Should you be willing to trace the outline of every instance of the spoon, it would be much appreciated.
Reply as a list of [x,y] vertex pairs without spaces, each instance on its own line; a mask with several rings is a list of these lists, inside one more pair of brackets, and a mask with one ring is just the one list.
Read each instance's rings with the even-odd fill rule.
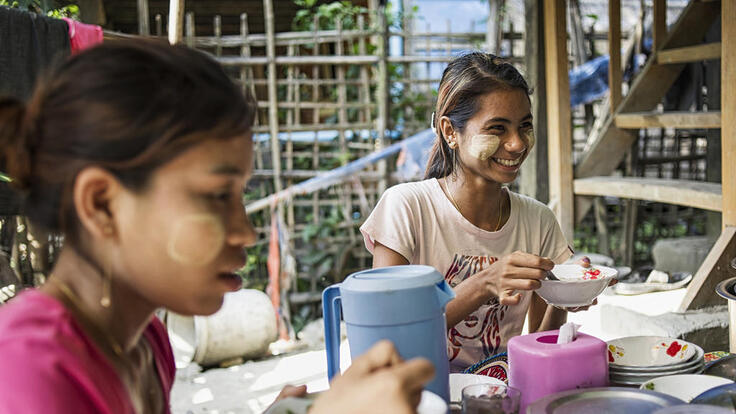
[[560,281],[560,279],[555,276],[551,271],[547,271],[546,279],[548,280],[555,281]]

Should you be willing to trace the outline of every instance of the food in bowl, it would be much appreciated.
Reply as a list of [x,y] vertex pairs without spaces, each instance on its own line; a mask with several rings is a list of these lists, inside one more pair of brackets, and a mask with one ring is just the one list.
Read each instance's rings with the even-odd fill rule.
[[582,277],[582,279],[587,280],[595,280],[601,277],[601,273],[599,269],[595,268],[591,268],[587,269],[584,269]]

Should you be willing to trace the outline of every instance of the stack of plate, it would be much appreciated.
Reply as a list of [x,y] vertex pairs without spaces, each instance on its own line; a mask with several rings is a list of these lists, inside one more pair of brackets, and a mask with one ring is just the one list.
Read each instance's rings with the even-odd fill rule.
[[638,386],[654,378],[670,375],[681,374],[701,374],[704,368],[704,352],[702,348],[689,342],[672,338],[649,336],[634,336],[608,341],[609,374],[611,385],[621,385]]

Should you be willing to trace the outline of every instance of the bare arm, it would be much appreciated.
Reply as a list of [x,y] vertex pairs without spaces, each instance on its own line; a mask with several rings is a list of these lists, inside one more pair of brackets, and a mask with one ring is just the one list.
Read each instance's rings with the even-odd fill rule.
[[373,255],[373,268],[377,268],[400,265],[408,265],[409,261],[397,252],[381,244],[376,240]]
[[528,313],[529,323],[529,332],[531,333],[557,329],[567,321],[567,312],[549,305],[535,292],[532,297],[530,308]]

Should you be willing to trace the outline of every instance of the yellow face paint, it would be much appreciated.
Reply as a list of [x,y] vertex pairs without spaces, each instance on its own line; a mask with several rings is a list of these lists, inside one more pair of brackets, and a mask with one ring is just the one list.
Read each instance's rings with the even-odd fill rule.
[[181,264],[198,267],[202,267],[213,261],[221,251],[225,243],[225,232],[223,224],[216,216],[208,214],[193,214],[185,216],[175,223],[168,240],[167,253],[173,260]]
[[470,145],[468,151],[472,156],[477,158],[482,161],[484,161],[491,157],[496,151],[500,143],[500,138],[495,135],[476,135],[471,138]]
[[533,129],[528,129],[525,134],[528,142],[527,154],[531,151],[534,146],[536,142],[536,138]]

